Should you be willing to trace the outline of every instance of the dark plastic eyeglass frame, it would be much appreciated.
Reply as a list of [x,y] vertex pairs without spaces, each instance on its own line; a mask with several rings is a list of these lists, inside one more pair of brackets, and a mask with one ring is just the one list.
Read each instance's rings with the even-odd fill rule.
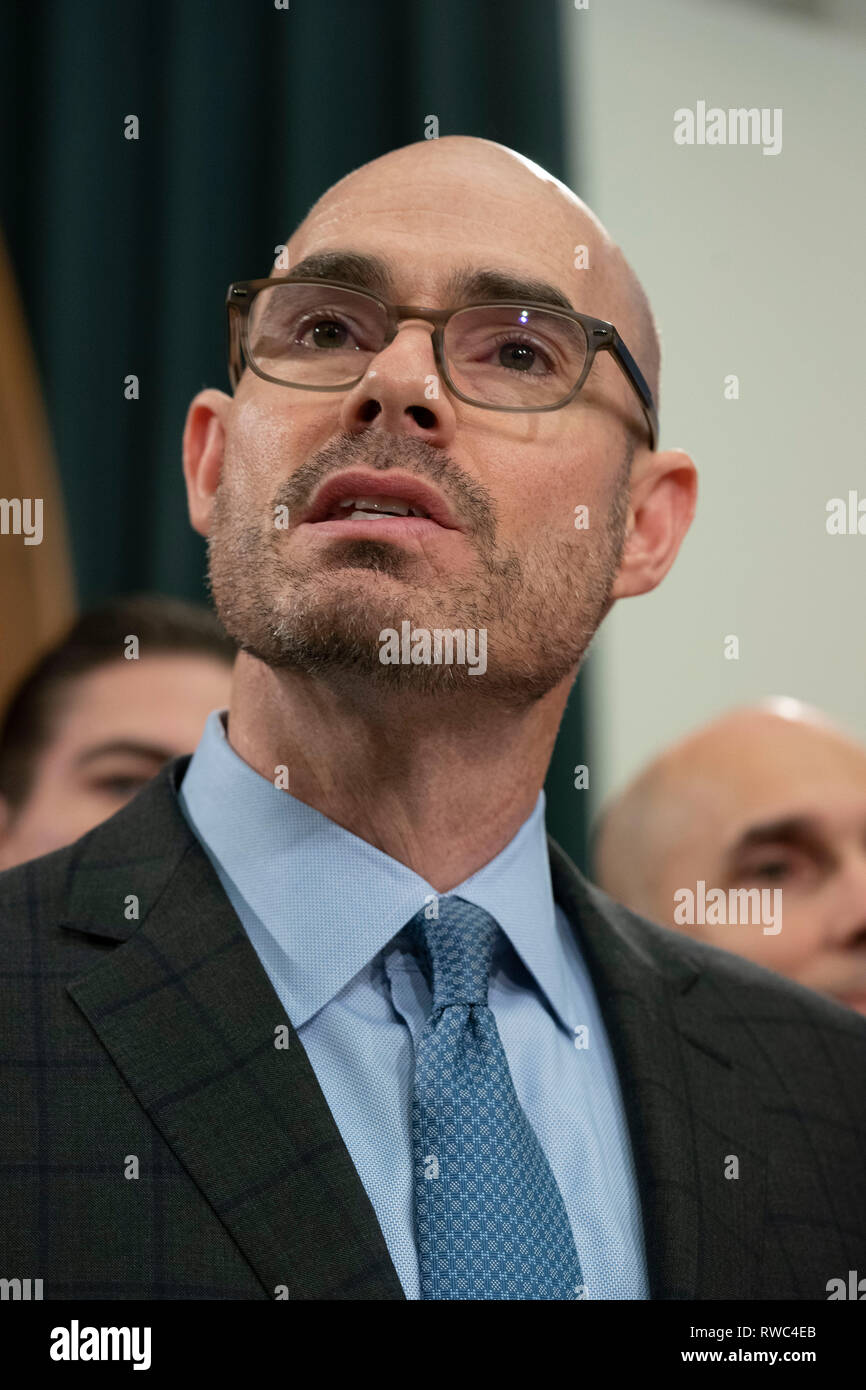
[[[651,448],[656,450],[658,439],[658,418],[650,389],[637,364],[616,329],[611,323],[571,310],[548,304],[522,300],[484,301],[441,310],[409,305],[392,305],[366,290],[338,281],[311,279],[292,279],[284,276],[235,282],[229,286],[226,297],[228,374],[232,389],[236,389],[246,363],[257,376],[274,384],[297,389],[332,392],[349,390],[362,380],[368,367],[353,380],[336,386],[286,382],[261,370],[253,360],[248,341],[248,316],[257,294],[266,288],[283,285],[312,285],[348,291],[372,301],[382,309],[386,317],[386,336],[381,351],[393,341],[402,320],[420,319],[433,324],[432,342],[436,365],[449,390],[461,401],[481,408],[513,413],[537,413],[560,409],[574,400],[587,379],[597,352],[610,351],[616,363],[637,394],[649,428]],[[497,307],[538,310],[576,322],[584,329],[587,341],[587,357],[580,377],[568,395],[554,404],[535,406],[501,406],[479,401],[463,393],[451,379],[444,352],[443,338],[445,326],[451,317],[467,309]]]

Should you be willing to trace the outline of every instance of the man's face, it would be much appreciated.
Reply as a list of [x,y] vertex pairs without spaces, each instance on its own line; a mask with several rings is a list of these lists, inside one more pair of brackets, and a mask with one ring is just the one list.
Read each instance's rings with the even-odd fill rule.
[[231,676],[230,664],[203,656],[176,654],[153,655],[135,661],[113,660],[74,680],[60,695],[60,709],[49,742],[38,759],[31,792],[0,838],[0,868],[5,868],[67,845],[121,808],[171,758],[194,751],[209,712],[228,705]]
[[680,803],[669,830],[677,832],[658,856],[658,875],[654,888],[655,916],[673,925],[674,893],[702,879],[709,888],[781,889],[781,931],[765,933],[761,924],[680,926],[684,934],[742,955],[866,1013],[866,751],[833,732],[802,722],[778,719],[756,720],[753,728],[739,726],[706,741],[691,755],[687,786],[672,779],[665,794]]
[[[208,534],[213,595],[224,626],[240,644],[269,665],[352,679],[361,671],[381,686],[419,691],[456,688],[523,704],[568,679],[609,603],[625,532],[627,489],[622,472],[630,422],[640,431],[640,411],[608,354],[600,354],[579,400],[560,410],[538,414],[504,414],[461,403],[440,384],[437,399],[424,389],[436,372],[428,324],[412,320],[372,362],[366,376],[352,389],[331,394],[280,387],[246,371],[224,420],[226,450]],[[443,287],[462,268],[499,270],[559,287],[578,310],[616,319],[616,305],[600,289],[601,274],[573,269],[575,243],[598,241],[591,221],[575,230],[575,211],[536,176],[493,161],[472,178],[448,156],[426,159],[399,152],[386,163],[355,174],[325,197],[288,245],[292,272],[310,254],[348,251],[387,263],[392,301],[448,308]],[[396,478],[420,481],[434,490],[453,525],[394,520],[304,521],[322,485],[347,469],[361,470],[357,493],[389,498]],[[473,680],[460,667],[382,665],[379,633],[409,620],[413,628],[487,629],[487,673]],[[589,528],[577,529],[575,508],[588,507]],[[274,525],[281,506],[289,509],[289,527]]]

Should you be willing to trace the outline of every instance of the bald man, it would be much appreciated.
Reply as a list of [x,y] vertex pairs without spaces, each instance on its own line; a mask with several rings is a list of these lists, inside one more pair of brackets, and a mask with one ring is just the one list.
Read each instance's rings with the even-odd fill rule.
[[518,154],[481,140],[451,137],[401,148],[355,171],[322,196],[295,232],[269,278],[233,283],[227,298],[231,394],[205,389],[189,405],[182,456],[192,526],[208,540],[211,588],[222,623],[240,647],[228,710],[213,714],[193,758],[178,759],[120,814],[72,848],[0,879],[0,913],[23,954],[6,973],[2,1017],[21,1059],[4,1189],[15,1269],[39,1271],[49,1298],[458,1299],[826,1298],[827,1282],[866,1250],[866,1177],[853,1140],[865,1132],[866,1024],[855,1015],[753,966],[650,925],[603,898],[544,835],[542,786],[568,694],[587,644],[614,601],[653,590],[672,565],[695,508],[695,467],[682,451],[657,447],[658,342],[643,290],[598,220],[569,190]]
[[[819,712],[793,699],[778,699],[727,714],[669,748],[627,786],[603,813],[596,839],[596,878],[605,890],[637,912],[718,947],[738,953],[866,1014],[866,749],[829,723]],[[725,895],[718,907],[762,905],[778,905],[777,912],[748,911],[706,910],[698,923],[687,908],[714,890]],[[730,896],[741,889],[751,894],[751,902]]]

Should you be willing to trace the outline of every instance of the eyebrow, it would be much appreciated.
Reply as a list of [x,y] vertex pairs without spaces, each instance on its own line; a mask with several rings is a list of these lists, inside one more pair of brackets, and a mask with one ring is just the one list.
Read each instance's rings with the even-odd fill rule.
[[390,293],[392,284],[389,269],[384,261],[375,256],[340,250],[312,253],[297,264],[285,278],[291,281],[295,279],[337,280],[362,290],[366,290],[385,298]]
[[774,843],[807,844],[814,846],[822,843],[821,831],[817,821],[807,816],[791,816],[757,824],[745,829],[729,847],[727,853],[728,860],[734,858],[742,852]]
[[103,756],[118,756],[122,755],[144,757],[163,764],[175,755],[173,751],[159,746],[140,741],[119,739],[96,745],[84,751],[76,760],[79,767],[83,767]]
[[[481,301],[525,301],[544,304],[573,311],[573,305],[561,289],[543,280],[524,276],[499,268],[481,268],[465,265],[451,272],[443,288],[444,297],[454,306]],[[287,279],[309,279],[338,280],[353,287],[373,293],[384,299],[390,298],[393,290],[393,280],[388,264],[378,257],[346,250],[336,250],[308,255],[292,269]]]

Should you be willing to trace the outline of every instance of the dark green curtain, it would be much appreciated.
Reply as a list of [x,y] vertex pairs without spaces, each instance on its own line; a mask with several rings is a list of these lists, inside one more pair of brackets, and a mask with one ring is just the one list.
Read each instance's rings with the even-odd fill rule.
[[[266,273],[275,251],[323,190],[347,171],[387,150],[423,138],[425,116],[438,116],[440,133],[478,134],[514,147],[564,179],[563,100],[556,0],[294,0],[284,10],[267,0],[8,0],[0,15],[0,212],[35,342],[60,466],[82,606],[112,594],[144,588],[203,598],[204,548],[187,523],[180,470],[180,436],[188,399],[205,384],[227,388],[223,342],[223,298],[229,281]],[[549,786],[553,833],[583,861],[584,800],[568,775],[583,743],[580,699],[574,694]],[[124,378],[139,377],[140,399],[124,399]],[[139,140],[123,138],[126,117],[139,118]]]

